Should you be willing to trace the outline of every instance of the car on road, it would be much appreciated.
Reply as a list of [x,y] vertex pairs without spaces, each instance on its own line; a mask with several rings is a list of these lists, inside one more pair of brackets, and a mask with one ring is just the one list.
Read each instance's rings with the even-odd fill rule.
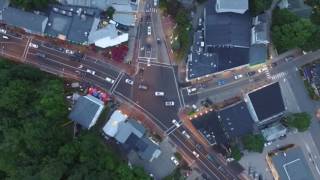
[[268,68],[267,67],[263,67],[263,68],[258,69],[258,73],[261,73],[268,70]]
[[227,83],[226,82],[226,81],[222,79],[221,80],[217,80],[219,81],[217,82],[219,86],[221,86]]
[[138,87],[139,89],[144,90],[148,90],[148,86],[143,84],[140,84]]
[[4,39],[9,39],[9,37],[4,35],[1,37]]
[[249,75],[247,76],[252,76],[256,74],[256,72],[255,71],[251,71],[247,73]]
[[181,126],[177,121],[176,119],[173,119],[172,122],[176,127],[180,127]]
[[197,91],[197,88],[195,87],[191,88],[187,88],[188,95],[189,94]]
[[158,42],[156,43],[161,44],[161,40],[158,36],[157,41]]
[[67,49],[65,49],[65,53],[68,54],[73,55],[74,53],[74,51]]
[[151,35],[151,26],[148,26],[147,29],[147,35]]
[[95,71],[88,69],[87,68],[86,72],[91,74],[94,75],[95,75]]
[[165,101],[165,106],[174,106],[174,101]]
[[126,83],[132,85],[135,83],[130,79],[126,79],[125,82]]
[[171,159],[173,163],[177,166],[179,165],[179,163],[176,157],[172,156]]
[[190,139],[190,135],[184,130],[183,129],[182,134],[188,139]]
[[285,57],[285,61],[287,62],[292,60],[294,57],[292,56],[287,56],[289,57]]
[[155,91],[155,96],[164,96],[164,92],[158,91],[156,93]]
[[234,79],[236,80],[242,78],[244,76],[241,74],[237,74],[239,75],[234,75]]
[[31,43],[30,41],[29,46],[29,47],[36,48],[38,48],[38,45],[34,43]]
[[192,151],[192,154],[197,158],[199,158],[199,154],[195,151]]
[[36,55],[42,58],[46,58],[46,54],[42,53],[36,53]]
[[112,84],[116,81],[110,78],[111,77],[106,77],[105,80],[110,83]]

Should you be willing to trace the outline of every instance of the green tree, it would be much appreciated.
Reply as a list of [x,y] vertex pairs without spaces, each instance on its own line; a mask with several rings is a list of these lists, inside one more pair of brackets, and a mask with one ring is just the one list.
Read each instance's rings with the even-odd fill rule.
[[262,153],[264,146],[264,139],[262,135],[260,134],[258,135],[247,135],[243,137],[242,141],[245,149],[249,150],[250,151]]
[[241,158],[243,154],[241,153],[240,149],[236,146],[232,146],[231,149],[231,156],[237,161],[239,161]]
[[272,19],[272,26],[279,26],[287,24],[293,23],[299,20],[299,17],[293,13],[291,12],[287,9],[281,9],[277,8],[273,10]]
[[115,9],[111,6],[107,8],[106,12],[105,12],[107,16],[111,19],[112,19],[115,12]]
[[273,42],[275,46],[280,53],[293,48],[299,47],[303,49],[307,46],[308,46],[306,43],[310,38],[316,32],[316,28],[310,21],[302,19],[301,19],[297,21],[289,24],[285,24],[280,26],[276,26],[272,28],[272,36]]
[[311,22],[315,24],[320,25],[320,4],[314,7],[310,16],[310,18]]
[[262,13],[266,10],[270,8],[272,1],[273,0],[249,0],[249,9],[252,16],[256,16]]
[[309,127],[311,123],[311,117],[308,113],[304,112],[302,113],[295,113],[288,116],[284,119],[284,123],[288,125],[290,127],[297,128],[299,132],[303,132],[307,130],[308,130]]
[[43,10],[47,8],[49,3],[54,3],[57,1],[53,0],[11,0],[10,3],[14,6],[22,8],[28,10]]

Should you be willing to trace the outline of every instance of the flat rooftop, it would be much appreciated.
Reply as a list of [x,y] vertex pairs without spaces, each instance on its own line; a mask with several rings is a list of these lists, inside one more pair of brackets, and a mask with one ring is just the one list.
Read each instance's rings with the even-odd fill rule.
[[250,100],[256,114],[259,121],[262,121],[266,119],[279,114],[285,111],[285,108],[282,95],[281,92],[280,86],[278,82],[272,84],[262,88],[254,91],[248,94]]
[[302,151],[299,147],[294,147],[294,148],[287,150],[284,154],[283,152],[276,155],[272,157],[272,162],[281,180],[315,180],[309,167]]
[[227,139],[226,133],[224,131],[220,122],[219,121],[218,115],[216,112],[212,111],[207,114],[204,115],[192,120],[192,123],[195,127],[207,140],[211,145],[218,144],[226,144],[228,140]]
[[231,138],[232,137],[240,137],[248,134],[253,132],[254,122],[249,111],[245,102],[241,101],[237,103],[227,107],[219,111],[219,116],[223,126],[225,130]]

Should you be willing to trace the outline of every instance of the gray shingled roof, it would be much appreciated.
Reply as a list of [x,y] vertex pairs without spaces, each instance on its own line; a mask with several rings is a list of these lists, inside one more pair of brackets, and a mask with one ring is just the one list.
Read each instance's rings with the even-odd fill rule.
[[285,108],[281,92],[280,86],[278,82],[272,84],[257,90],[248,94],[249,97],[255,112],[257,116],[259,121],[262,121],[271,117],[279,114],[284,112]]
[[2,15],[2,20],[7,24],[21,28],[23,28],[30,32],[34,33],[38,33],[40,34],[44,33],[45,28],[48,20],[48,17],[41,15],[39,15],[21,10],[16,8],[8,7],[3,10]]
[[279,175],[281,180],[315,180],[314,176],[313,176],[309,166],[308,165],[307,161],[300,147],[295,147],[295,148],[287,150],[284,156],[284,153],[277,153],[279,154],[272,157],[272,162],[276,169]]
[[118,142],[123,143],[125,143],[127,139],[128,139],[131,134],[135,134],[138,138],[140,138],[144,135],[145,131],[145,128],[140,124],[133,120],[130,120],[130,119],[126,122],[124,122],[119,125],[118,133],[116,134],[115,138]]
[[83,96],[79,97],[76,103],[68,117],[73,121],[77,122],[78,123],[83,127],[89,129],[92,122],[97,120],[98,117],[102,111],[103,106],[103,102],[94,97],[90,95],[86,96]]
[[266,45],[264,44],[255,44],[257,45],[252,45],[250,48],[250,56],[249,54],[250,60],[250,65],[253,65],[262,63],[266,61],[268,57],[268,49]]

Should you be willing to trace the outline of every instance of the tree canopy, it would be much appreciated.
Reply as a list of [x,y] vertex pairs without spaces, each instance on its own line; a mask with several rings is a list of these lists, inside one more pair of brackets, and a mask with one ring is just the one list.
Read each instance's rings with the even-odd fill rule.
[[284,119],[284,122],[290,127],[297,128],[299,132],[307,131],[311,123],[311,117],[308,113],[304,112],[302,113],[295,113],[288,116]]
[[273,0],[249,0],[249,9],[252,16],[256,16],[262,13],[266,10],[270,8],[272,1]]
[[247,135],[243,137],[242,141],[245,149],[249,150],[250,151],[262,153],[264,146],[264,140],[263,136],[259,134],[260,135]]
[[62,126],[67,121],[67,105],[64,98],[64,86],[63,81],[40,71],[25,65],[16,65],[0,59],[0,155],[0,179],[34,179],[55,180],[66,179],[70,180],[83,179],[111,179],[119,180],[126,179],[141,180],[150,179],[141,168],[134,167],[131,169],[126,163],[119,159],[113,151],[107,147],[95,132],[91,132],[81,133],[78,138],[73,139],[71,133],[71,128]]
[[10,0],[11,4],[14,6],[22,8],[28,10],[41,10],[47,8],[49,3],[54,3],[57,1],[53,0]]

